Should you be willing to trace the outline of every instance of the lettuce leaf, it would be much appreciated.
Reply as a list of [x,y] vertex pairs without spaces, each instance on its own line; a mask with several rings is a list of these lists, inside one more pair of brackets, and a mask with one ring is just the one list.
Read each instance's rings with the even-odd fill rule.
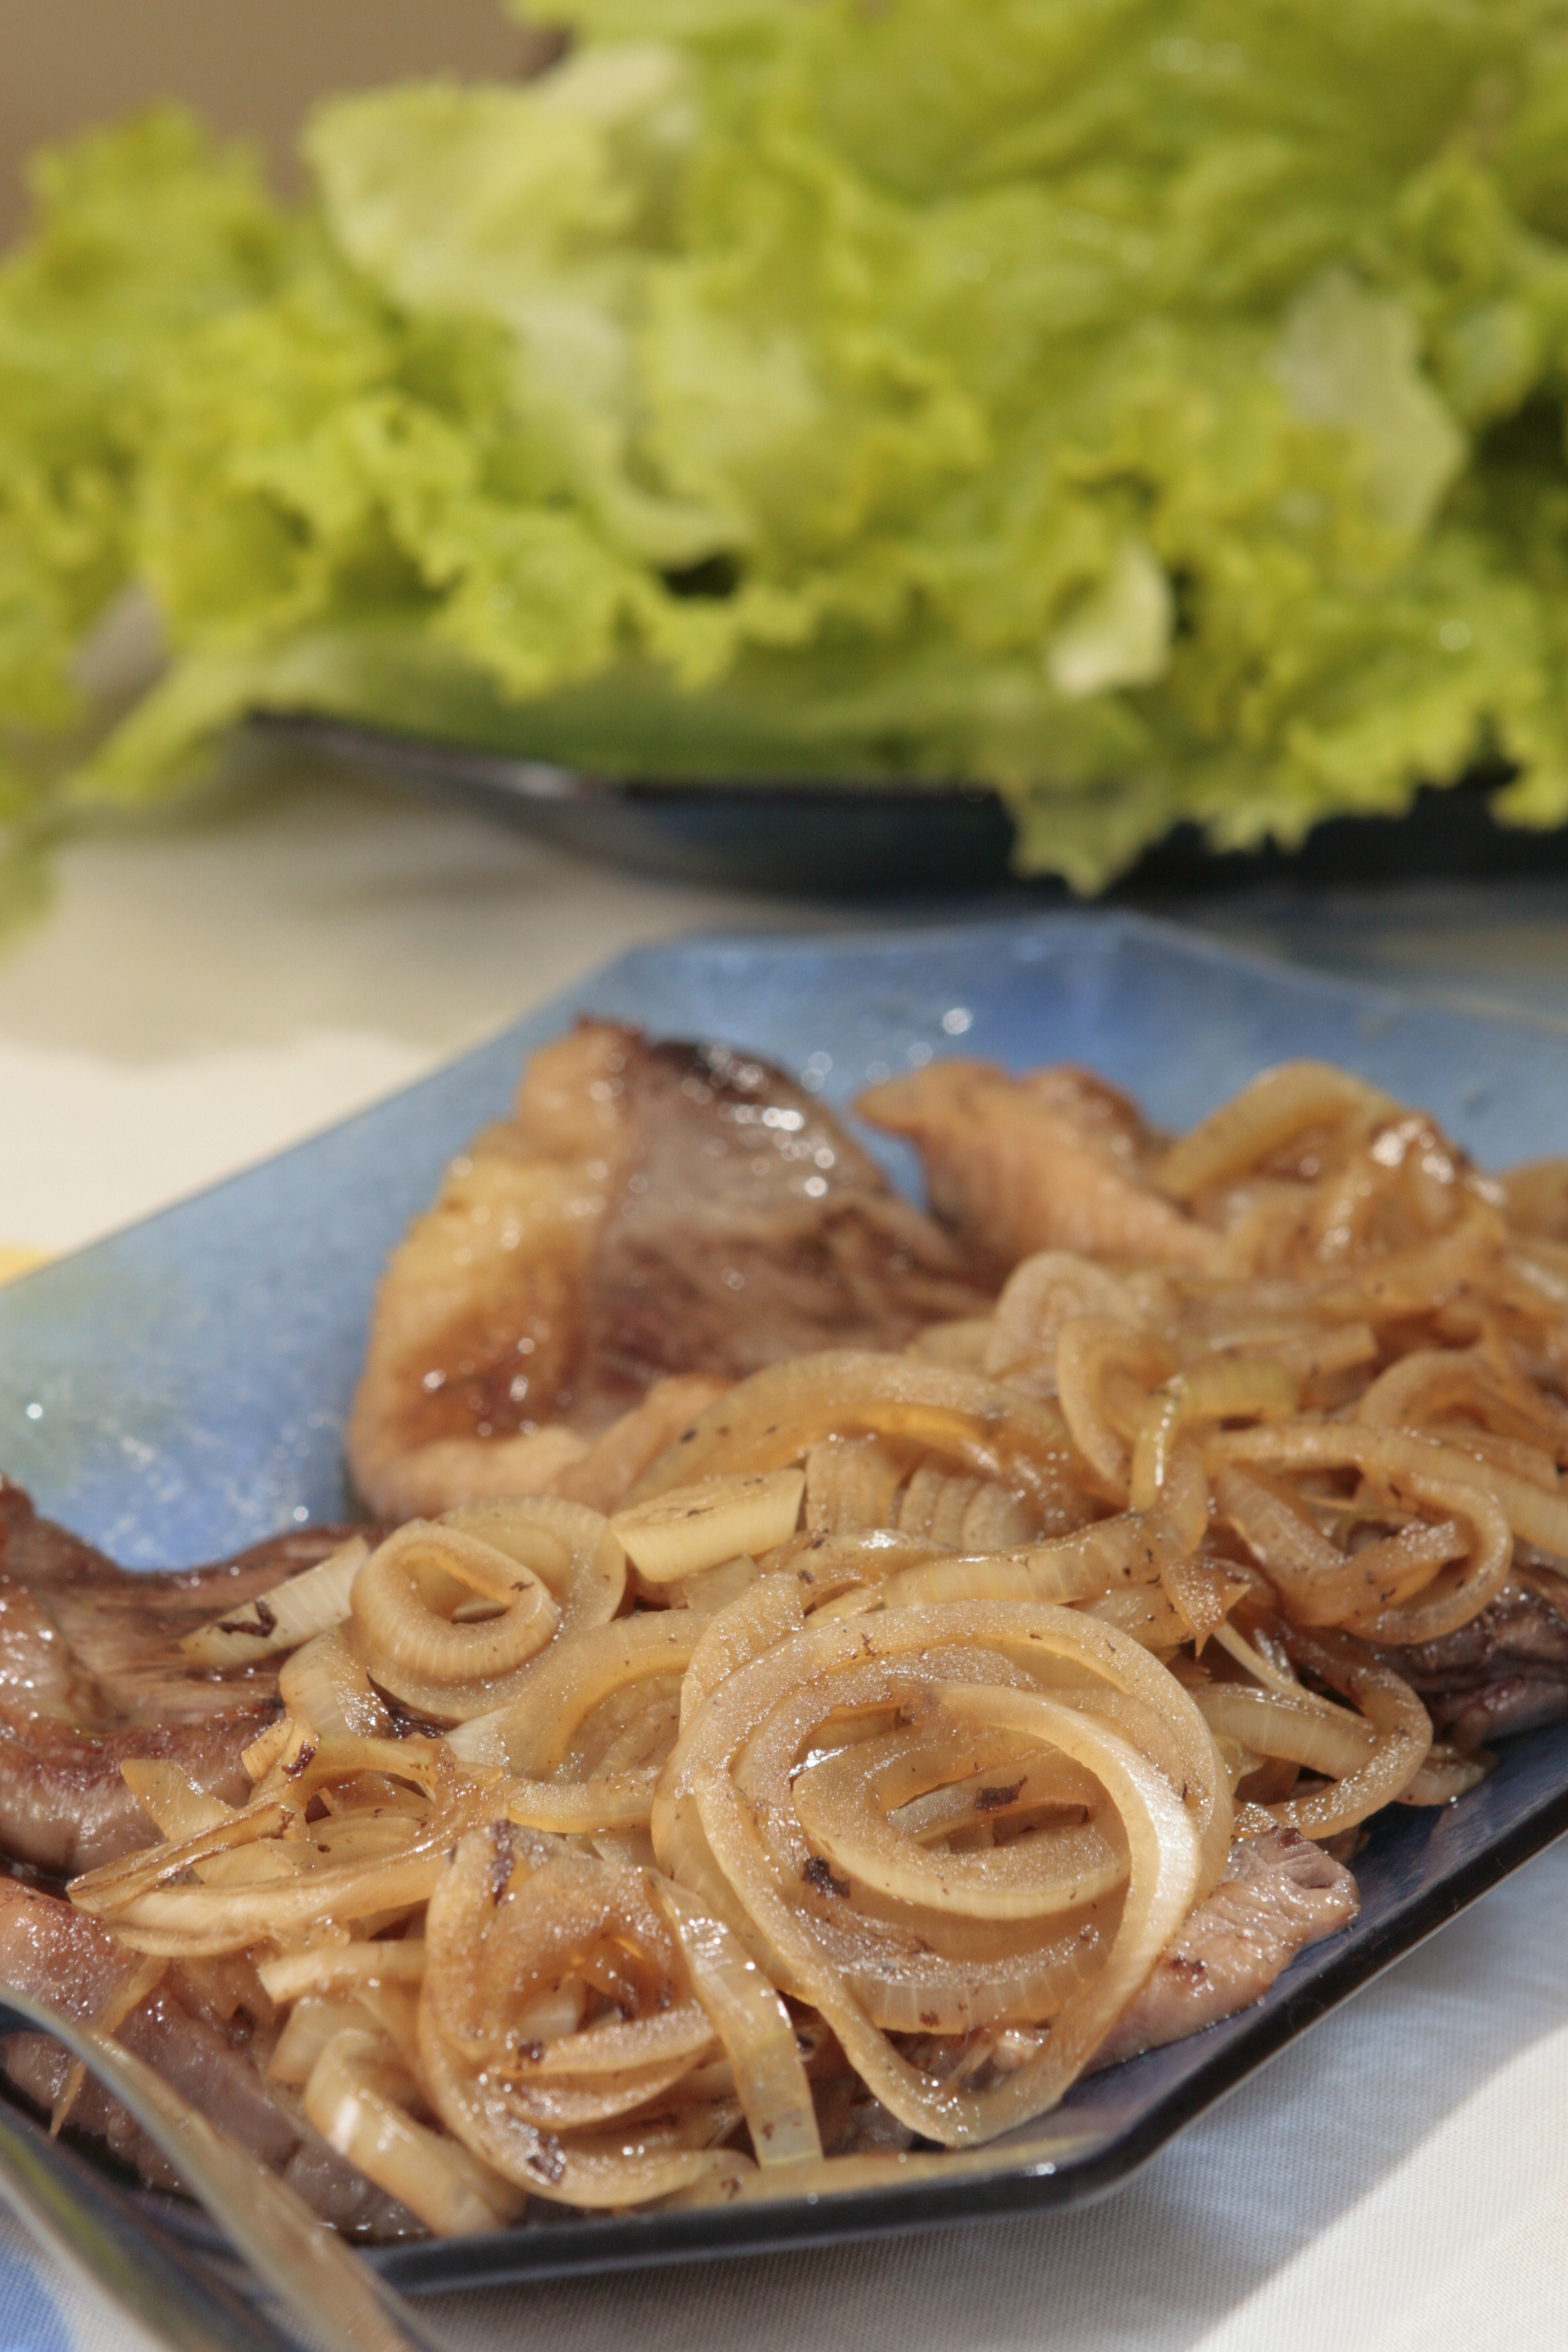
[[1295,840],[1330,814],[1394,810],[1485,754],[1515,765],[1501,811],[1537,825],[1568,817],[1568,5],[1553,0],[563,0],[575,48],[532,85],[416,84],[334,102],[307,131],[314,198],[288,215],[265,198],[249,166],[166,113],[84,142],[39,168],[37,226],[0,276],[0,720],[15,737],[68,726],[81,640],[128,580],[152,593],[172,651],[165,676],[58,785],[11,783],[14,805],[145,800],[191,783],[222,730],[253,708],[306,707],[630,775],[994,782],[1019,819],[1019,864],[1097,888],[1182,818],[1223,845]]

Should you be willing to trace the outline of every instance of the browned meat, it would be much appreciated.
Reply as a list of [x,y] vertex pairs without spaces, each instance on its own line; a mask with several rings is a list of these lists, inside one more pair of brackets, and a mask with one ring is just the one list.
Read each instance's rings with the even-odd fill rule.
[[382,1287],[347,1443],[359,1488],[387,1517],[432,1512],[485,1492],[575,1491],[569,1474],[609,1427],[677,1376],[688,1383],[653,1418],[672,1432],[721,1386],[777,1360],[826,1347],[897,1349],[930,1322],[979,1312],[986,1302],[949,1240],[903,1200],[821,1106],[765,1062],[728,1049],[649,1044],[634,1029],[591,1022],[536,1056],[524,1074],[512,1119],[486,1132],[451,1166],[439,1198],[395,1252]]
[[1235,1843],[1225,1877],[1188,1921],[1098,2054],[1097,2064],[1106,2065],[1178,2039],[1256,2002],[1300,1950],[1352,1922],[1360,1906],[1351,1873],[1297,1831],[1282,1829]]
[[[194,2105],[289,2179],[319,2212],[340,2227],[378,2236],[405,2235],[419,2228],[411,2214],[374,2187],[327,2146],[261,2070],[252,2048],[257,2021],[237,2009],[223,2027],[202,2014],[178,1967],[172,1967],[116,2028],[118,2040],[151,2064]],[[92,2022],[132,1986],[140,1958],[119,1946],[107,1928],[56,1896],[0,1878],[0,1981],[45,2000],[83,2022]],[[162,2186],[178,2186],[176,2178],[119,2102],[89,2079],[70,2108],[72,2128],[106,2144],[145,2179]],[[50,2110],[66,2084],[69,2061],[60,2043],[26,2032],[0,2040],[0,2063],[21,2092]]]
[[0,1480],[0,1850],[25,1863],[62,1874],[91,1868],[156,1836],[120,1776],[122,1759],[145,1757],[175,1761],[200,1785],[231,1802],[249,1790],[239,1756],[276,1710],[276,1674],[261,1667],[219,1679],[193,1672],[177,1645],[183,1633],[324,1556],[341,1539],[342,1530],[309,1530],[276,1538],[230,1561],[192,1571],[129,1573],[62,1529],[37,1517],[22,1491]]
[[1555,1158],[1515,1167],[1500,1176],[1510,1223],[1521,1231],[1558,1241],[1568,1237],[1568,1159]]
[[955,1058],[874,1087],[856,1106],[870,1123],[913,1139],[924,1159],[932,1208],[978,1265],[998,1282],[1017,1262],[1037,1251],[1058,1248],[1110,1261],[1135,1260],[1200,1268],[1212,1257],[1217,1239],[1147,1181],[1144,1166],[1158,1144],[1128,1098],[1089,1073],[1067,1065],[1015,1076],[992,1065]]
[[275,1710],[261,1701],[216,1710],[204,1721],[164,1731],[150,1726],[82,1734],[41,1717],[21,1719],[0,1713],[0,1848],[16,1859],[62,1876],[88,1870],[154,1841],[157,1833],[120,1776],[123,1759],[148,1758],[175,1762],[200,1786],[228,1803],[241,1803],[251,1787],[240,1761],[241,1752],[269,1721]]
[[1437,1641],[1386,1653],[1389,1662],[1421,1694],[1438,1736],[1464,1748],[1477,1748],[1495,1738],[1568,1718],[1568,1622],[1539,1591],[1510,1579],[1486,1610],[1466,1625]]

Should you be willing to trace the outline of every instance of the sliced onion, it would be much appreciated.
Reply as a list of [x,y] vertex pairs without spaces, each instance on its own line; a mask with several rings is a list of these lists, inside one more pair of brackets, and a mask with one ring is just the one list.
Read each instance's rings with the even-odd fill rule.
[[1290,1631],[1285,1636],[1293,1658],[1354,1703],[1360,1720],[1304,1693],[1249,1692],[1237,1685],[1216,1685],[1194,1689],[1193,1696],[1213,1728],[1240,1738],[1255,1752],[1289,1759],[1332,1776],[1329,1786],[1267,1806],[1271,1820],[1315,1839],[1336,1835],[1401,1796],[1417,1781],[1432,1743],[1432,1726],[1421,1701],[1403,1680],[1342,1635]]
[[183,1639],[180,1646],[193,1665],[212,1671],[249,1664],[262,1657],[292,1648],[348,1617],[353,1587],[372,1549],[364,1538],[355,1535],[321,1562],[244,1603]]
[[1497,1759],[1485,1749],[1461,1751],[1450,1746],[1435,1742],[1420,1770],[1396,1801],[1409,1806],[1444,1806],[1454,1802],[1480,1784],[1495,1767]]
[[1194,1424],[1235,1420],[1280,1421],[1295,1413],[1300,1398],[1297,1381],[1278,1360],[1235,1356],[1215,1356],[1174,1375],[1151,1401],[1137,1433],[1131,1472],[1131,1500],[1136,1508],[1153,1508],[1169,1478],[1180,1431]]
[[329,2144],[378,2186],[409,2208],[437,2235],[457,2235],[493,2230],[517,2218],[526,2200],[519,2189],[458,2143],[414,2120],[407,2111],[417,2096],[416,2086],[396,2053],[380,2033],[350,2028],[336,2034],[321,2053],[304,2090],[305,2114]]
[[1369,1387],[1356,1406],[1356,1420],[1369,1426],[1394,1428],[1421,1427],[1458,1411],[1474,1414],[1485,1429],[1533,1444],[1551,1457],[1568,1437],[1568,1414],[1559,1401],[1547,1397],[1512,1372],[1505,1379],[1494,1359],[1480,1348],[1463,1349],[1415,1349],[1388,1367]]
[[684,1374],[652,1382],[638,1404],[619,1417],[588,1446],[583,1449],[550,1480],[551,1492],[608,1515],[621,1507],[651,1464],[707,1406],[725,1391],[726,1381],[703,1374]]
[[519,1564],[547,1589],[560,1611],[559,1634],[562,1638],[611,1621],[622,1608],[626,1589],[626,1555],[607,1518],[583,1503],[548,1496],[490,1499],[465,1505],[444,1515],[439,1524],[475,1538]]
[[279,1693],[294,1721],[315,1734],[327,1733],[378,1738],[391,1734],[392,1718],[341,1624],[311,1638],[289,1659],[279,1675]]
[[786,1574],[763,1578],[733,1602],[708,1619],[691,1654],[680,1687],[679,1727],[683,1729],[711,1692],[742,1666],[801,1630],[805,1619],[800,1582]]
[[[439,1721],[457,1722],[489,1709],[520,1685],[522,1673],[557,1632],[561,1613],[547,1583],[517,1558],[457,1528],[416,1519],[400,1528],[374,1552],[354,1580],[352,1603],[357,1644],[374,1680],[395,1696]],[[495,1604],[476,1622],[464,1622],[476,1601]]]
[[903,1454],[871,1435],[847,1439],[831,1438],[813,1446],[805,1455],[805,1524],[814,1532],[829,1536],[891,1527],[899,1489],[909,1465]]
[[[1222,1868],[1229,1835],[1230,1797],[1210,1734],[1177,1684],[1131,1643],[1075,1612],[1033,1604],[967,1602],[889,1611],[847,1622],[813,1622],[728,1678],[690,1722],[663,1776],[652,1826],[662,1869],[740,1936],[776,1985],[825,2014],[864,2081],[910,2126],[955,2145],[990,2135],[1054,2102],[1137,1985],[1185,1907]],[[944,1921],[942,1887],[984,1875],[984,1853],[942,1854],[914,1835],[903,1853],[854,1794],[868,1771],[889,1815],[895,1798],[973,1778],[973,1745],[999,1728],[1098,1780],[1130,1846],[1129,1877],[1100,1843],[1073,1898],[1068,1848],[1031,1864],[1022,1839],[994,1851],[1008,1876],[1038,1877],[1029,1919],[988,1922],[985,1961],[963,1959],[974,1930],[970,1919]],[[1045,2056],[995,2086],[959,2090],[935,2084],[889,2043],[868,2005],[896,1974],[937,2022],[966,1993],[972,2020],[1007,1974],[1025,1999],[1031,1974],[1057,2018]],[[870,1727],[844,1766],[833,1759],[855,1723]],[[839,1864],[811,1839],[827,1820]],[[922,1757],[920,1727],[931,1708],[933,1748]],[[1005,1914],[1008,1895],[994,1868],[993,1894]],[[999,1810],[1023,1788],[995,1790]]]
[[1186,1202],[1206,1189],[1241,1175],[1310,1128],[1339,1125],[1351,1118],[1365,1119],[1396,1108],[1387,1097],[1334,1065],[1298,1059],[1264,1072],[1171,1147],[1152,1173],[1155,1182],[1174,1198]]
[[945,1692],[943,1703],[1047,1740],[1093,1769],[1112,1797],[1130,1839],[1131,1872],[1120,1927],[1101,1969],[1070,1995],[1039,2058],[991,2088],[954,2090],[929,2080],[879,2033],[836,1972],[823,1966],[807,1927],[780,1895],[735,1790],[721,1780],[702,1782],[697,1801],[709,1849],[761,1934],[832,2025],[858,2073],[887,2107],[911,2128],[950,2146],[974,2145],[1044,2112],[1058,2101],[1141,1984],[1195,1899],[1201,1874],[1198,1841],[1188,1813],[1162,1775],[1132,1748],[1080,1711],[1029,1692],[958,1689]]
[[804,1461],[814,1446],[830,1438],[873,1434],[900,1440],[1024,1496],[1036,1507],[1047,1531],[1064,1531],[1089,1516],[1077,1482],[1081,1474],[1059,1415],[1049,1405],[974,1375],[907,1358],[834,1351],[794,1359],[752,1375],[707,1409],[647,1473],[631,1498],[638,1503],[719,1472],[736,1474],[775,1469]]
[[1124,1505],[1128,1499],[1131,1461],[1130,1441],[1147,1417],[1150,1391],[1174,1370],[1170,1349],[1158,1339],[1118,1319],[1082,1316],[1067,1319],[1058,1331],[1056,1358],[1058,1396],[1074,1444],[1097,1475],[1109,1497]]
[[[520,1871],[499,1827],[463,1839],[433,1895],[426,1919],[429,1958],[418,2011],[419,2049],[430,2096],[448,2128],[510,2180],[559,2201],[593,2207],[620,2205],[669,2193],[705,2178],[737,2179],[748,2168],[743,2159],[708,2144],[733,2128],[739,2107],[705,2100],[668,2104],[682,2077],[715,2048],[712,2026],[692,1995],[679,1943],[652,1905],[642,1875],[581,1856],[560,1855],[536,1871]],[[517,2022],[551,1982],[566,1976],[593,1984],[620,2012],[612,2023],[570,2038],[580,2044],[595,2032],[616,2035],[609,2069],[588,2068],[579,2048],[571,2070],[543,2074],[547,2045],[520,2045]],[[588,2116],[639,2118],[608,2127],[579,2120]]]
[[[426,1899],[455,1837],[497,1805],[497,1777],[462,1772],[442,1741],[322,1738],[292,1782],[293,1803],[256,1799],[245,1811],[205,1834],[120,1859],[72,1882],[67,1892],[76,1906],[105,1919],[132,1948],[178,1958],[230,1952],[257,1943],[303,1937],[324,1921],[358,1921],[410,1911]],[[417,1780],[429,1799],[419,1818],[392,1807],[305,1824],[311,1799],[338,1777],[351,1779],[366,1771]]]
[[606,1699],[630,1685],[686,1671],[702,1631],[702,1622],[683,1611],[635,1615],[557,1643],[539,1662],[519,1697],[489,1713],[476,1717],[447,1736],[447,1746],[464,1761],[499,1765],[514,1774],[543,1777],[561,1766],[584,1720]]
[[1053,1543],[1031,1547],[1009,1558],[936,1559],[901,1570],[883,1581],[879,1595],[889,1607],[973,1598],[1031,1600],[1067,1604],[1089,1599],[1107,1590],[1156,1581],[1172,1541],[1169,1530],[1157,1517],[1125,1513]]
[[1438,1444],[1412,1433],[1302,1421],[1220,1434],[1208,1442],[1222,1482],[1225,1464],[1260,1464],[1279,1469],[1354,1469],[1394,1493],[1403,1493],[1439,1516],[1467,1521],[1473,1531],[1468,1559],[1449,1588],[1416,1606],[1383,1607],[1375,1564],[1363,1571],[1369,1603],[1349,1616],[1356,1630],[1380,1644],[1411,1644],[1439,1638],[1476,1615],[1500,1591],[1509,1573],[1512,1550],[1510,1532],[1538,1541],[1535,1530],[1557,1525],[1552,1514],[1562,1514],[1568,1538],[1568,1502],[1543,1496],[1528,1483],[1490,1468],[1484,1469],[1453,1447]]
[[1023,1368],[1043,1360],[1054,1366],[1058,1335],[1067,1319],[1089,1317],[1139,1325],[1144,1303],[1131,1285],[1092,1260],[1071,1252],[1048,1249],[1023,1260],[1014,1268],[998,1299],[982,1367],[990,1377],[1004,1380]]
[[321,1996],[349,1992],[367,1984],[383,1982],[418,1983],[423,1977],[426,1955],[422,1938],[409,1937],[395,1940],[358,1941],[342,1945],[319,1946],[259,1961],[259,1979],[271,1999],[282,2006],[308,1993]]
[[1346,1322],[1365,1321],[1379,1328],[1411,1317],[1432,1316],[1450,1301],[1485,1290],[1507,1237],[1500,1219],[1483,1201],[1472,1195],[1464,1200],[1450,1231],[1369,1259],[1356,1271],[1321,1287],[1317,1300],[1320,1313]]
[[907,1343],[905,1352],[923,1360],[979,1372],[985,1370],[984,1357],[994,1327],[991,1317],[952,1318],[925,1327]]
[[142,1809],[151,1816],[163,1839],[174,1842],[204,1837],[210,1832],[223,1829],[238,1818],[235,1809],[200,1788],[176,1764],[147,1759],[126,1759],[121,1765],[121,1776]]
[[294,2002],[266,2069],[272,2079],[300,2088],[307,2083],[320,2055],[336,2034],[347,2029],[364,2031],[374,2023],[369,2012],[357,2000],[345,1998],[330,1999],[308,1995]]
[[696,1993],[725,2050],[760,2167],[766,2168],[822,2159],[822,2146],[810,2089],[801,2059],[795,2028],[781,1999],[729,1927],[705,1913],[690,1895],[666,1878],[653,1880],[654,1897],[679,1938]]
[[[911,1801],[945,1786],[954,1768],[943,1719],[934,1740],[930,1730],[914,1727],[876,1742],[872,1756],[858,1744],[804,1766],[792,1780],[794,1806],[812,1849],[864,1890],[891,1901],[955,1913],[969,1921],[1042,1919],[1080,1907],[1120,1890],[1126,1879],[1126,1855],[1120,1841],[1071,1810],[1062,1824],[1000,1848],[932,1853],[908,1834],[898,1815]],[[994,1813],[1005,1814],[1016,1805],[1019,1785],[994,1784]]]
[[498,1767],[511,1775],[505,1805],[517,1823],[563,1833],[592,1833],[637,1828],[648,1820],[657,1767],[616,1772],[573,1771],[572,1754],[598,1713],[637,1685],[652,1696],[688,1666],[704,1621],[686,1612],[658,1612],[625,1618],[557,1643],[541,1658],[520,1695],[491,1714],[476,1717],[447,1736],[448,1748],[465,1762]]
[[1195,1655],[1200,1657],[1208,1638],[1219,1630],[1230,1610],[1252,1591],[1250,1580],[1220,1562],[1188,1558],[1168,1559],[1161,1569],[1161,1582],[1164,1594],[1185,1624]]
[[710,1477],[665,1490],[659,1496],[623,1509],[610,1524],[644,1581],[665,1586],[744,1555],[757,1556],[786,1541],[797,1524],[805,1482],[805,1471],[794,1468]]

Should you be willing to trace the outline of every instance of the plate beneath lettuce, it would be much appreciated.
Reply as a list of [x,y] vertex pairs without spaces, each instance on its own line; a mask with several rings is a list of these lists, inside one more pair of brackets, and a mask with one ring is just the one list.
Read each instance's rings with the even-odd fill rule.
[[[248,722],[252,736],[279,751],[296,750],[449,804],[477,809],[572,852],[671,878],[721,887],[824,897],[870,898],[906,892],[954,894],[1015,887],[1058,903],[1070,898],[1067,885],[1048,876],[1019,880],[1010,870],[1015,825],[1000,795],[986,786],[757,782],[616,782],[552,763],[301,712],[258,715]],[[1479,772],[1447,790],[1422,789],[1405,816],[1331,817],[1314,829],[1298,851],[1214,852],[1194,825],[1183,824],[1146,853],[1107,895],[1117,904],[1153,901],[1174,891],[1223,892],[1259,882],[1299,882],[1308,887],[1415,878],[1473,879],[1568,874],[1568,828],[1545,833],[1499,824],[1487,804],[1501,776]]]

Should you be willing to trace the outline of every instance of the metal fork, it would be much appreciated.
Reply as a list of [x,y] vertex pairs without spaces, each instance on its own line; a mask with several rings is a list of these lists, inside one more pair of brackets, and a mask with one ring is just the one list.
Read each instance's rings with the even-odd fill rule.
[[43,2031],[65,2045],[123,2104],[291,2323],[285,2334],[266,2310],[236,2293],[149,2218],[103,2171],[0,2101],[0,2178],[21,2213],[48,2243],[89,2273],[96,2284],[142,2325],[184,2352],[277,2352],[302,2342],[324,2352],[445,2352],[441,2343],[401,2297],[353,2253],[277,2175],[216,2127],[150,2067],[100,2030],[75,2021],[30,1996],[0,1984],[0,2032]]

